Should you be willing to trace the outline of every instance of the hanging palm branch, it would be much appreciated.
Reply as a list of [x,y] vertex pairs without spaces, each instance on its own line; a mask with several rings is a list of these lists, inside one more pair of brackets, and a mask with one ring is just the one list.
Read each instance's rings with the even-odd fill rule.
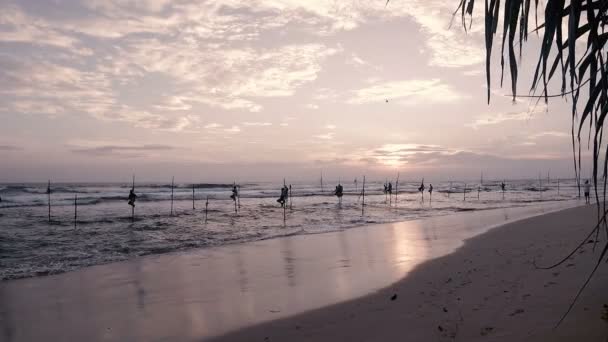
[[[503,0],[484,0],[484,25],[485,30],[487,101],[490,102],[491,66],[491,54],[494,41],[502,19],[501,54],[501,87],[505,70],[505,59],[508,59],[513,101],[518,97],[536,98],[548,104],[549,98],[560,97],[571,100],[572,138],[574,168],[580,195],[581,163],[581,148],[584,143],[581,134],[584,128],[588,128],[587,145],[589,149],[593,143],[593,179],[596,199],[598,203],[598,225],[593,232],[598,235],[602,222],[608,235],[605,204],[608,169],[608,145],[603,143],[603,127],[608,111],[608,12],[608,0]],[[534,73],[528,94],[523,95],[517,94],[518,76],[517,55],[521,56],[524,44],[531,33],[535,33],[542,39]],[[476,0],[456,0],[458,5],[453,16],[460,14],[462,26],[466,32],[471,26]],[[556,81],[560,86],[560,92],[555,94],[549,92],[550,81]],[[598,193],[598,174],[603,184],[602,202]],[[598,263],[607,255],[608,243],[602,250]],[[538,13],[544,14],[544,22],[538,23]],[[583,287],[581,292],[593,274],[592,272]],[[530,19],[534,14],[534,22]]]
[[[587,126],[590,134],[586,137],[588,149],[593,142],[593,179],[598,207],[605,202],[608,165],[608,146],[602,142],[604,121],[608,112],[608,51],[607,47],[608,35],[608,0],[545,0],[544,4],[544,23],[538,23],[538,14],[543,8],[539,8],[539,0],[505,0],[501,6],[501,0],[484,0],[487,99],[490,103],[491,59],[493,39],[496,35],[500,21],[502,20],[501,65],[501,87],[505,70],[505,59],[508,58],[509,70],[513,100],[518,97],[533,97],[548,103],[549,98],[556,97],[570,98],[571,102],[573,159],[575,174],[580,193],[581,163],[581,133]],[[529,33],[536,33],[542,38],[531,86],[528,94],[522,96],[517,94],[518,70],[516,48],[520,55]],[[475,0],[460,0],[455,15],[460,12],[463,27],[467,31],[467,21],[471,22]],[[569,308],[558,324],[563,320],[605,256],[608,249],[608,242],[602,250],[596,267],[588,277]],[[608,235],[605,203],[598,213],[598,224],[594,233],[599,234],[599,225],[603,222]],[[549,94],[549,84],[554,79],[561,85],[559,94]],[[603,181],[603,201],[599,201],[598,186],[598,173]],[[535,18],[533,27],[530,18],[532,4]]]

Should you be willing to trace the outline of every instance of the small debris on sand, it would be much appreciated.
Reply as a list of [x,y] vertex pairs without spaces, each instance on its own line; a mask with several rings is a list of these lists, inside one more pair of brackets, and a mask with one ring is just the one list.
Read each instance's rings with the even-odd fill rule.
[[398,294],[393,294],[393,296],[391,296],[390,300],[392,301],[396,300],[398,296],[396,295]]
[[510,316],[514,316],[518,314],[524,313],[525,311],[524,309],[518,308],[520,309],[516,309],[512,314],[511,312]]

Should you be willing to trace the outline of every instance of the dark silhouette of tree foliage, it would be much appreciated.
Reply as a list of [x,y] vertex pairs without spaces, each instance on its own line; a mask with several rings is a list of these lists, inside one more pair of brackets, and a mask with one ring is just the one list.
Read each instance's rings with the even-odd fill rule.
[[[608,225],[606,221],[606,184],[608,172],[608,146],[603,143],[603,127],[608,111],[608,51],[607,46],[608,0],[543,0],[484,0],[484,6],[487,96],[490,103],[491,55],[495,37],[502,23],[501,50],[501,87],[505,70],[505,59],[508,59],[512,95],[514,100],[518,97],[536,98],[537,102],[543,99],[546,104],[551,97],[562,97],[571,102],[573,161],[580,197],[581,147],[584,142],[580,139],[583,128],[588,127],[587,148],[593,144],[593,180],[598,208],[598,223],[588,236],[595,236],[596,244],[602,224],[608,238]],[[528,39],[529,34],[536,34],[542,39],[538,54],[538,59],[529,92],[526,96],[517,94],[518,69],[517,56],[521,56],[523,45]],[[454,0],[459,2],[454,17],[459,14],[465,31],[471,27],[476,0]],[[608,243],[605,243],[594,269],[588,277],[558,324],[565,318],[608,252]],[[549,94],[549,84],[553,79],[562,86],[558,94]],[[588,240],[586,238],[570,255],[559,262],[546,268],[552,268],[561,264]],[[603,187],[602,202],[598,193],[598,174]],[[544,22],[539,23],[539,14],[544,13]]]

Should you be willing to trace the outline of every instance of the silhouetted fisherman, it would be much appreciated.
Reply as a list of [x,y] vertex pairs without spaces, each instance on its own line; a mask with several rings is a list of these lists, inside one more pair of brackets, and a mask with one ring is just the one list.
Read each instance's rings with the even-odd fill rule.
[[388,184],[387,191],[389,195],[392,195],[392,184],[390,181]]
[[342,198],[343,194],[343,186],[340,184],[338,184],[335,189],[335,195],[340,199]]
[[287,186],[283,186],[281,189],[281,194],[277,202],[281,204],[281,207],[284,207],[286,202],[287,202],[288,198],[289,194],[288,196],[289,189]]
[[424,192],[425,188],[424,182],[423,180],[419,188],[418,189],[419,192]]
[[501,184],[501,190],[504,192],[506,188],[506,185],[503,181]]
[[431,194],[432,196],[433,189],[433,185],[431,184],[430,183],[428,191],[430,195]]
[[135,207],[135,202],[138,196],[134,193],[134,189],[133,187],[130,191],[128,198],[128,204],[132,206],[133,207]]
[[236,185],[233,185],[232,193],[230,197],[233,201],[237,201],[238,196],[239,194],[238,195],[238,190]]

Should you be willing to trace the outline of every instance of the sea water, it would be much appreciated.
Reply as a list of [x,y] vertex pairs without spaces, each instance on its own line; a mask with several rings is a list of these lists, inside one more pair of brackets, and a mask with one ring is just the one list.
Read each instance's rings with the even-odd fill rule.
[[[431,197],[427,189],[424,193],[424,202],[418,189],[420,182],[399,182],[397,197],[393,183],[393,195],[389,196],[383,192],[384,181],[366,182],[364,212],[361,182],[344,184],[344,196],[341,202],[333,194],[333,189],[310,183],[292,183],[292,193],[285,211],[277,202],[282,184],[273,183],[249,182],[239,184],[240,198],[236,204],[231,198],[232,184],[175,184],[172,195],[172,184],[136,184],[137,198],[134,221],[127,200],[131,184],[99,184],[69,183],[51,184],[51,221],[48,220],[48,205],[47,184],[0,184],[0,276],[2,280],[54,274],[98,264],[124,260],[139,256],[302,234],[313,234],[341,230],[372,223],[403,221],[457,212],[532,205],[539,202],[572,200],[578,197],[579,192],[575,180],[560,180],[559,187],[556,180],[518,180],[508,182],[504,194],[500,187],[501,181],[471,182],[436,182]],[[77,219],[75,223],[75,197],[77,197]],[[173,195],[173,216],[170,208]],[[207,214],[205,209],[208,197]]]

